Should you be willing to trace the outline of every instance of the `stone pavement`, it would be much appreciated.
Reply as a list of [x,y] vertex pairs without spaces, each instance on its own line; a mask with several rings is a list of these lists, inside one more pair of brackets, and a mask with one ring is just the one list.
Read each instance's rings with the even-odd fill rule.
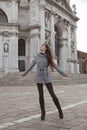
[[61,105],[63,109],[64,115],[64,119],[59,119],[58,113],[56,108],[46,88],[44,86],[44,91],[46,110],[46,117],[45,121],[41,121],[40,118],[40,110],[38,100],[38,96],[37,87],[35,86],[11,86],[0,86],[0,130],[87,130],[87,84],[83,84],[79,85],[65,85],[54,86],[54,90],[60,101]]

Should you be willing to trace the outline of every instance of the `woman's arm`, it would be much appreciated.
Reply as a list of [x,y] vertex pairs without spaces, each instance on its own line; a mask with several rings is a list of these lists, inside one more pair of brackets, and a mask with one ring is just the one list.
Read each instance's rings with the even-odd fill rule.
[[35,66],[36,62],[36,57],[29,66],[29,68],[24,72],[22,76],[24,76]]
[[58,72],[63,76],[67,77],[68,76],[59,66],[55,64],[54,68],[58,71],[56,72]]

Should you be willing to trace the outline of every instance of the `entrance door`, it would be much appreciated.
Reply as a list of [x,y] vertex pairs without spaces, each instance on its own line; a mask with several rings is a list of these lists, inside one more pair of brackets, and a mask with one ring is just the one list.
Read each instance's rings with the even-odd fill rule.
[[19,67],[19,71],[25,71],[25,61],[23,60],[19,60],[18,63]]

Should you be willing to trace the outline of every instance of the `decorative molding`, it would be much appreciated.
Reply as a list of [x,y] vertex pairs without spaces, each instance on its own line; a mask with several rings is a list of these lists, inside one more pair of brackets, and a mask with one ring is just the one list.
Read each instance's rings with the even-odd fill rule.
[[0,1],[4,2],[2,1],[7,2],[11,2],[16,1],[14,2],[19,2],[21,0],[0,0]]
[[73,58],[69,58],[68,57],[67,62],[75,63],[79,63],[78,60],[72,59]]
[[19,9],[24,10],[29,10],[31,8],[28,6],[20,6],[19,4]]
[[5,32],[0,32],[0,36],[6,37],[15,36],[17,37],[19,33],[18,32],[14,32],[4,31]]
[[27,28],[30,30],[39,28],[40,30],[41,26],[42,25],[37,24],[35,25],[31,25]]
[[59,40],[64,41],[68,41],[68,38],[62,38]]
[[75,20],[78,21],[79,19],[75,14],[74,16],[73,12],[71,12],[59,4],[57,4],[59,3],[54,0],[46,0],[47,3],[49,3],[54,6],[60,9],[62,12],[67,13],[67,15],[71,17]]
[[29,35],[30,40],[31,39],[36,37],[40,37],[40,33],[35,33],[34,35],[34,33],[31,35]]
[[22,39],[26,40],[28,37],[28,33],[27,35],[23,33],[19,33],[18,38],[18,39]]
[[19,24],[17,23],[0,23],[0,26],[17,26],[18,28]]

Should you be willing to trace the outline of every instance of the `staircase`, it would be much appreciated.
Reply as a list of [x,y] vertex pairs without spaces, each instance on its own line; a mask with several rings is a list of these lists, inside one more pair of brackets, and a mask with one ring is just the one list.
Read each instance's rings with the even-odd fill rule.
[[[22,75],[22,72],[18,72],[14,73],[9,73],[5,76],[0,79],[0,86],[31,86],[35,85],[35,72],[31,72],[29,73],[24,77],[20,76]],[[68,74],[68,77],[67,78],[62,76],[56,72],[52,72],[54,73],[51,73],[52,80],[55,85],[57,84],[62,85],[68,85],[72,84],[70,85],[77,84],[86,84],[87,82],[87,74]]]

